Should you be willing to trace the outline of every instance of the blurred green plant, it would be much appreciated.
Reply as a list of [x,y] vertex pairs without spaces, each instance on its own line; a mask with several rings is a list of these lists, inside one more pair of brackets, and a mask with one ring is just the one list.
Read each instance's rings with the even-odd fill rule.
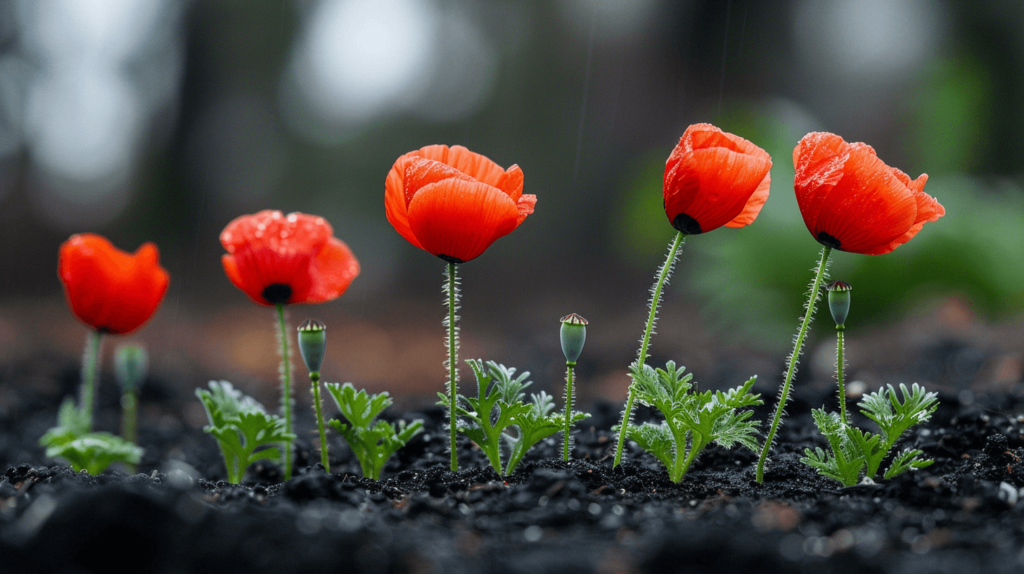
[[120,462],[131,468],[138,464],[144,451],[133,443],[107,432],[89,432],[90,416],[79,409],[69,397],[61,406],[58,416],[58,424],[40,438],[40,445],[46,447],[46,457],[65,459],[77,473],[84,470],[93,475],[98,475],[115,462]]
[[[1024,251],[1024,190],[1008,180],[994,181],[964,175],[939,173],[930,178],[925,191],[940,200],[948,212],[941,225],[930,226],[908,244],[883,257],[857,257],[841,252],[833,253],[831,272],[858,286],[858,313],[863,319],[854,330],[879,320],[890,320],[926,300],[953,295],[967,298],[979,311],[994,319],[1024,310],[1024,259],[1005,255]],[[793,186],[792,150],[805,132],[813,130],[813,122],[801,117],[791,104],[735,104],[717,120],[720,126],[765,148],[774,158],[771,195],[756,223],[692,246],[683,279],[675,285],[701,295],[713,324],[747,334],[752,344],[779,352],[789,341],[792,319],[801,315],[800,298],[793,296],[804,291],[808,265],[820,247],[809,235],[797,206]],[[612,232],[624,261],[646,265],[659,256],[667,223],[662,206],[662,179],[668,148],[655,150],[634,166],[618,211],[624,216],[614,220]]]

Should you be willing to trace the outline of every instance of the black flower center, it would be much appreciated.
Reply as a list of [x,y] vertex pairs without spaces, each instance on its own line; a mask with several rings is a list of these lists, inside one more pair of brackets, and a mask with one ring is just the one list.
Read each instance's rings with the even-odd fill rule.
[[458,258],[442,254],[439,254],[438,257],[445,261],[449,263],[456,264],[461,264],[465,262]]
[[818,242],[827,247],[835,249],[840,249],[841,242],[836,238],[822,231],[818,234],[817,238]]
[[287,303],[292,294],[292,290],[290,286],[286,284],[271,284],[264,289],[262,293],[263,298],[271,304],[276,305]]
[[694,218],[684,213],[679,213],[672,222],[673,227],[684,234],[691,235],[701,234],[702,232],[700,225]]

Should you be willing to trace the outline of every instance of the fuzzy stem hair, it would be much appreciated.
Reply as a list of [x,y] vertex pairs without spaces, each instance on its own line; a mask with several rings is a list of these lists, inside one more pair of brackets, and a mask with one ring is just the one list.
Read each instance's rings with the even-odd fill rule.
[[[292,368],[288,334],[289,330],[286,321],[284,304],[276,304],[277,318],[277,335],[281,357],[281,361],[279,370],[282,394],[281,399],[281,408],[283,412],[287,433],[293,433],[292,409],[293,405],[292,380]],[[289,480],[292,475],[292,442],[288,441],[283,444],[282,454],[284,470],[284,480]]]
[[837,389],[841,420],[844,425],[848,423],[846,404],[846,398],[844,384],[844,327],[837,327],[837,356],[836,365]]
[[821,297],[821,285],[826,278],[830,255],[832,248],[826,246],[822,249],[819,263],[814,270],[814,278],[811,285],[807,300],[804,306],[805,311],[799,331],[795,338],[793,350],[788,359],[788,367],[783,384],[780,388],[779,399],[770,430],[762,449],[756,470],[756,479],[758,483],[763,483],[764,469],[767,458],[773,446],[776,435],[783,419],[785,406],[789,396],[792,380],[796,372],[804,341],[809,329],[811,320],[817,308],[817,304]]
[[[664,286],[668,284],[675,265],[679,249],[685,242],[685,234],[678,232],[670,243],[666,258],[656,274],[656,280],[651,289],[651,296],[649,304],[649,314],[637,358],[637,365],[641,366],[645,364],[649,346],[656,323],[658,310]],[[613,465],[613,468],[618,466],[621,462],[628,426],[631,422],[635,397],[633,389],[633,382],[631,381],[622,417]]]
[[443,324],[447,332],[446,343],[447,355],[445,365],[448,371],[447,391],[449,403],[450,444],[450,467],[453,472],[458,471],[458,463],[456,437],[457,433],[457,406],[458,394],[457,385],[459,376],[458,371],[459,329],[458,324],[461,295],[458,268],[455,263],[448,262],[444,274],[443,291],[448,312]]
[[573,392],[575,363],[570,363],[567,363],[567,370],[565,394],[564,400],[565,404],[564,425],[563,432],[564,436],[563,449],[563,459],[566,463],[570,460],[570,456],[573,446],[573,439],[571,435],[573,424],[573,409],[575,400]]

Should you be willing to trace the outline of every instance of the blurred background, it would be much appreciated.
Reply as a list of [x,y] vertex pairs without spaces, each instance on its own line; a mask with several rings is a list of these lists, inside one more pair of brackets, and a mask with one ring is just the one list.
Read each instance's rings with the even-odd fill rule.
[[[652,278],[674,233],[660,207],[664,161],[688,124],[706,121],[754,141],[774,157],[771,197],[755,225],[689,238],[665,300],[651,354],[654,365],[674,358],[712,387],[738,384],[754,373],[770,395],[780,376],[819,246],[806,231],[793,196],[792,148],[805,133],[822,129],[873,145],[887,164],[930,177],[926,191],[942,201],[949,214],[890,255],[874,257],[836,253],[831,276],[854,285],[848,353],[852,378],[871,385],[914,380],[956,392],[967,402],[978,389],[1012,389],[1021,378],[1024,349],[1024,74],[1024,4],[1017,1],[859,0],[202,0],[28,0],[0,2],[0,363],[42,351],[73,361],[87,332],[65,308],[56,272],[58,246],[73,232],[98,231],[127,251],[154,240],[173,283],[155,319],[132,338],[150,346],[155,375],[188,393],[211,378],[226,379],[269,402],[275,397],[276,363],[272,311],[252,305],[222,274],[218,234],[233,217],[267,208],[322,214],[356,253],[364,269],[347,294],[332,303],[290,309],[292,324],[313,316],[329,324],[326,377],[424,402],[443,386],[442,262],[406,243],[388,224],[383,209],[384,178],[397,156],[430,143],[460,144],[526,173],[526,191],[539,197],[535,215],[463,269],[462,358],[481,357],[532,371],[537,386],[559,394],[564,364],[558,345],[558,317],[575,311],[591,321],[579,369],[582,400],[624,398]],[[800,377],[827,384],[833,365],[832,323],[822,310]],[[194,421],[205,418],[194,400]]]

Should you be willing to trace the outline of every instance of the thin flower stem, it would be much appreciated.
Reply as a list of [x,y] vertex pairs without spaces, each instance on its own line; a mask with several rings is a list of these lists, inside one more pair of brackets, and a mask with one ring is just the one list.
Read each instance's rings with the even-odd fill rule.
[[[665,261],[659,270],[657,280],[653,288],[649,314],[637,359],[637,365],[642,367],[645,363],[653,329],[656,322],[657,312],[659,306],[663,288],[670,278],[677,256],[679,248],[685,241],[685,234],[678,231],[671,244]],[[627,401],[623,413],[613,466],[617,467],[621,462],[627,428],[631,419],[633,404],[635,398],[632,381],[628,390]]]
[[325,428],[323,419],[320,392],[320,377],[319,372],[310,372],[309,375],[311,383],[319,434],[321,451],[321,463],[324,467],[326,472],[330,473],[327,442]]
[[448,356],[447,365],[449,373],[448,388],[450,435],[450,467],[453,472],[458,471],[458,464],[456,438],[457,432],[457,405],[458,393],[457,389],[458,375],[457,361],[458,347],[458,329],[457,325],[458,317],[459,292],[458,269],[456,263],[448,262],[445,275],[446,281],[444,285],[447,299],[448,314],[445,323],[447,330],[447,344]]
[[[282,396],[281,401],[287,433],[293,433],[292,412],[291,362],[287,328],[285,316],[284,305],[279,303],[276,307],[278,319],[278,332],[281,348],[281,364],[280,371],[282,386]],[[292,475],[292,444],[289,440],[283,444],[284,480],[289,480]]]
[[137,414],[138,390],[126,390],[121,397],[122,415],[122,438],[129,442],[133,443],[137,443]]
[[573,393],[574,363],[567,363],[567,378],[565,402],[564,427],[563,431],[564,435],[563,450],[563,459],[566,463],[570,460],[571,442],[572,418],[573,401],[574,403]]
[[[131,443],[137,444],[137,414],[138,392],[135,388],[124,392],[121,398],[122,414],[122,438]],[[135,469],[134,465],[126,464],[130,474],[134,473]]]
[[820,287],[826,275],[828,260],[832,248],[826,246],[822,249],[820,261],[815,272],[815,278],[811,288],[805,308],[805,312],[800,329],[796,338],[793,351],[789,359],[789,363],[785,379],[781,389],[777,407],[770,430],[763,447],[756,470],[756,479],[757,483],[763,483],[764,469],[766,461],[782,419],[783,411],[789,395],[792,380],[795,373],[806,335],[820,296]]
[[83,358],[82,375],[82,386],[80,390],[80,410],[84,415],[90,433],[93,428],[93,416],[97,375],[99,367],[102,333],[98,330],[93,330],[88,334]]
[[837,326],[837,373],[838,395],[841,420],[843,424],[847,424],[846,398],[845,394],[844,381],[844,329]]

